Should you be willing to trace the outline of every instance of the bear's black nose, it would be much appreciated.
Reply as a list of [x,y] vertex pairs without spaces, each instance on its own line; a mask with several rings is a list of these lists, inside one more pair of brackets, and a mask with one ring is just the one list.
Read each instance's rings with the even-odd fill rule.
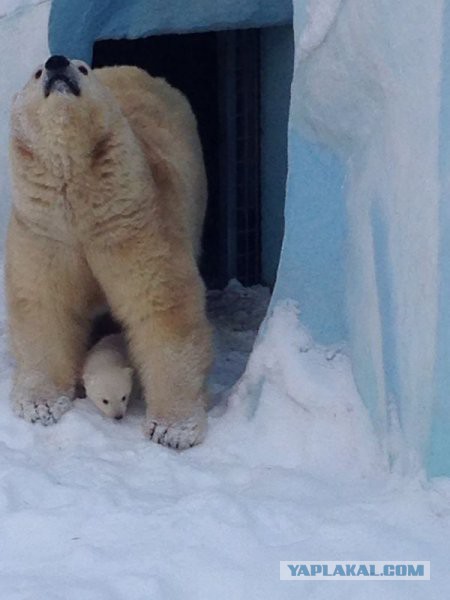
[[45,64],[45,68],[49,71],[55,71],[62,70],[69,66],[70,62],[65,56],[59,55],[53,55],[47,60]]
[[121,420],[123,419],[123,415],[118,415],[114,417],[116,421],[117,420]]

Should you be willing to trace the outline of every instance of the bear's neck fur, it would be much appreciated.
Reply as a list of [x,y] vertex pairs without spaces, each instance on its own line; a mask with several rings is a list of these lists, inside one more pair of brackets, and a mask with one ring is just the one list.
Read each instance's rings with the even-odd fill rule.
[[[143,227],[145,220],[142,215],[149,212],[154,185],[152,175],[140,144],[133,133],[127,121],[119,111],[107,130],[104,124],[95,127],[91,116],[59,111],[33,140],[23,140],[17,136],[12,139],[12,164],[19,193],[15,194],[15,204],[20,213],[33,217],[33,229],[45,233],[59,229],[61,237],[66,236],[69,221],[81,238],[92,237],[93,227],[99,235],[102,224],[119,214],[125,218],[138,219],[132,215],[140,215],[136,226]],[[119,202],[106,202],[119,194]],[[148,205],[144,212],[137,213],[144,205]],[[60,227],[56,226],[55,220],[60,222]],[[44,207],[42,197],[46,198]]]

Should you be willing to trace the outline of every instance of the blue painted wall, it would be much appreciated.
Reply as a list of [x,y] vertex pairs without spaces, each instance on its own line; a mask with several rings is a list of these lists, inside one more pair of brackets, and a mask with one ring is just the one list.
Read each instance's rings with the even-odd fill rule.
[[135,38],[158,34],[257,27],[286,24],[292,22],[292,0],[245,0],[222,0],[218,1],[204,0],[116,0],[53,0],[49,24],[49,46],[52,53],[59,53],[91,62],[93,42],[100,39]]
[[345,247],[347,224],[345,201],[345,171],[341,162],[335,154],[319,143],[312,143],[291,128],[289,136],[288,194],[285,211],[285,234],[276,285],[273,296],[272,303],[284,298],[294,298],[299,300],[302,320],[307,325],[315,339],[321,344],[341,344],[347,337],[347,331],[345,311]]

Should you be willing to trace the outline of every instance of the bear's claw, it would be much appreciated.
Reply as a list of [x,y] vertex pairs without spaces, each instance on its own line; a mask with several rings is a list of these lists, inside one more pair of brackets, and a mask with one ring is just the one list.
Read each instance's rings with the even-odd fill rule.
[[70,398],[67,396],[61,396],[53,400],[30,401],[18,403],[15,403],[14,408],[16,413],[27,421],[32,423],[39,422],[45,426],[56,423],[61,417],[70,408],[72,403]]
[[162,420],[147,418],[144,427],[145,434],[154,442],[178,450],[183,450],[191,447],[201,442],[204,438],[206,427],[206,418],[205,411],[203,410],[188,418],[170,424]]
[[16,415],[23,418],[27,421],[33,423],[38,422],[46,426],[57,422],[61,417],[72,406],[71,394],[58,393],[54,390],[47,389],[47,393],[38,394],[30,385],[20,382],[13,386],[12,394],[13,408]]

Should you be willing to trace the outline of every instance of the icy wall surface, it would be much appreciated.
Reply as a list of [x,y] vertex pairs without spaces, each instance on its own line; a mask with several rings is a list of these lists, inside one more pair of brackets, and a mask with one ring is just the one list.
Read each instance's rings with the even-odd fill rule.
[[8,148],[10,107],[13,96],[23,85],[37,65],[48,56],[47,35],[47,25],[50,7],[50,0],[41,1],[37,0],[10,0],[1,3],[0,12],[0,112],[0,241],[2,249],[9,211],[10,189],[8,171]]
[[[348,339],[358,387],[371,411],[382,440],[390,454],[405,469],[415,468],[428,452],[433,404],[445,374],[437,369],[446,350],[442,343],[438,351],[438,328],[449,330],[450,295],[438,307],[440,286],[450,265],[450,252],[443,253],[439,265],[440,213],[446,207],[440,188],[439,158],[440,96],[443,0],[427,3],[417,0],[393,3],[388,0],[324,0],[310,3],[312,10],[305,10],[305,3],[300,0],[295,4],[296,38],[296,63],[292,94],[290,134],[290,169],[286,215],[287,230],[275,297],[300,297],[303,318],[316,338],[327,343]],[[432,455],[432,470],[450,473],[450,452],[445,465],[436,466],[446,453],[443,447]],[[450,437],[448,417],[444,425],[443,439]],[[398,423],[402,432],[401,439],[391,436]]]

